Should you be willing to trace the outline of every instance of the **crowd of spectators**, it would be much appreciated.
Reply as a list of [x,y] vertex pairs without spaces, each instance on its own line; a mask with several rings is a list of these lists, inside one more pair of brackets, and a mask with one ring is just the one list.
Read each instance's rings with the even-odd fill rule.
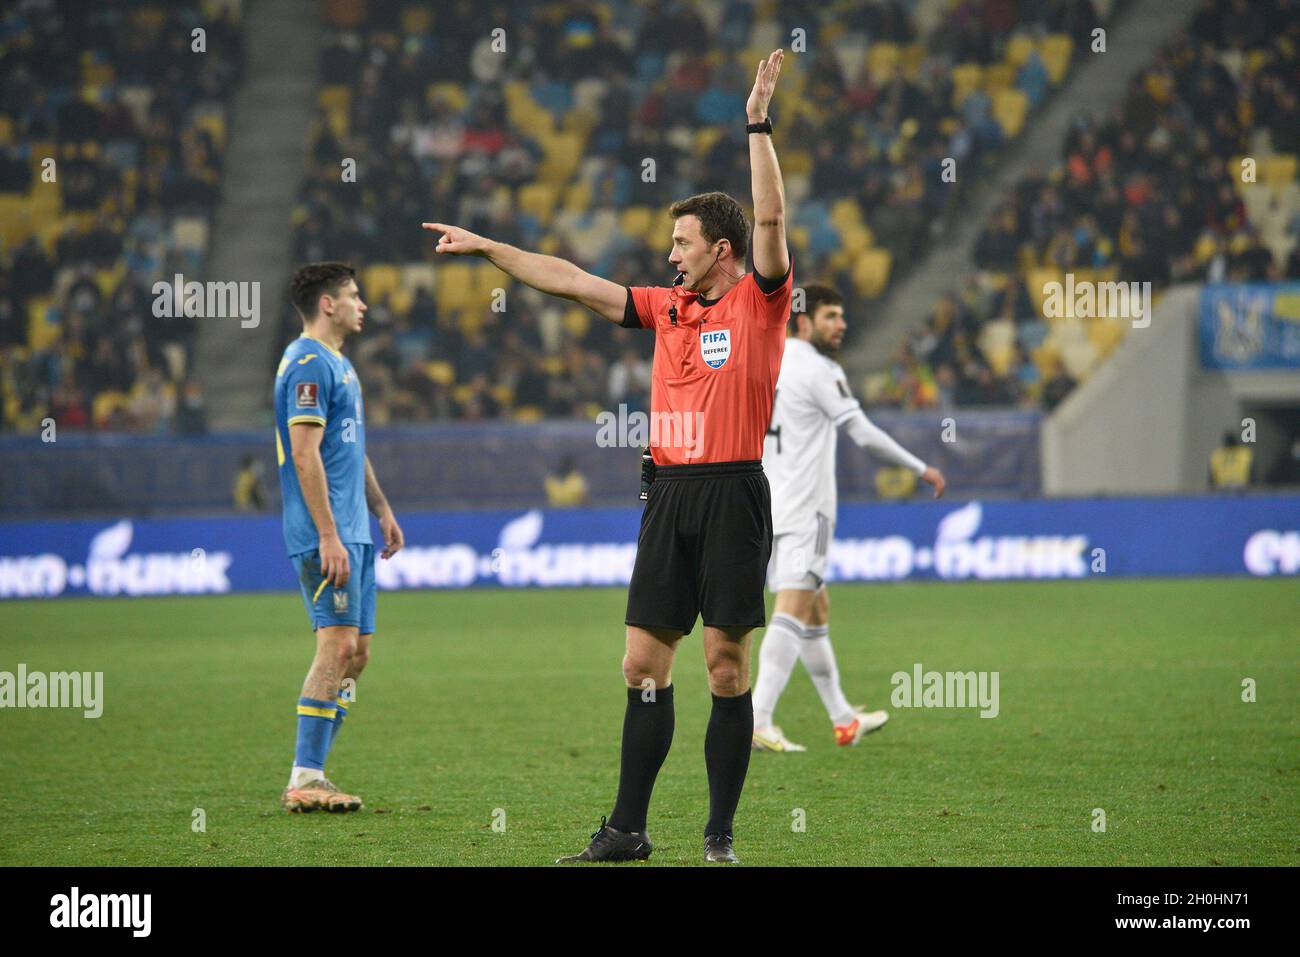
[[[1182,33],[1131,79],[1122,103],[1103,117],[1082,111],[1064,139],[1060,161],[1046,172],[1035,170],[1010,191],[976,241],[973,257],[979,272],[939,299],[930,317],[898,347],[876,401],[905,408],[941,408],[994,405],[1054,408],[1108,353],[1123,333],[1123,324],[1099,318],[1053,327],[1041,307],[1041,280],[1071,272],[1128,282],[1150,282],[1156,291],[1178,282],[1243,282],[1300,279],[1300,191],[1295,184],[1295,155],[1300,147],[1300,5],[1293,0],[1205,0]],[[1272,181],[1245,182],[1240,158],[1250,155],[1259,167],[1281,171]],[[1266,233],[1248,210],[1248,200],[1275,227]]]
[[137,0],[97,0],[86,3],[22,0],[0,12],[0,327],[0,431],[47,432],[50,422],[58,428],[196,432],[205,429],[204,397],[191,378],[193,321],[154,318],[151,291],[154,281],[202,271],[209,229],[219,194],[228,103],[243,68],[240,0],[150,3]]
[[[594,409],[647,403],[652,338],[619,329],[498,275],[506,309],[493,312],[485,296],[451,305],[431,287],[391,289],[365,280],[369,266],[426,263],[448,276],[422,221],[451,222],[498,240],[560,256],[627,286],[669,283],[670,202],[701,191],[722,189],[749,205],[751,190],[743,111],[758,57],[781,45],[791,53],[771,112],[778,130],[798,276],[835,282],[853,304],[881,290],[865,288],[843,239],[848,228],[900,269],[920,255],[955,194],[939,173],[946,156],[976,171],[1018,130],[1005,128],[988,89],[979,85],[959,101],[954,94],[954,65],[1000,66],[1012,37],[1063,34],[1080,46],[1097,21],[1090,0],[962,0],[926,37],[919,34],[911,3],[801,2],[780,3],[595,0],[526,3],[452,0],[433,9],[375,0],[364,4],[326,3],[331,30],[322,59],[322,108],[295,217],[294,261],[337,259],[357,264],[370,309],[367,334],[353,347],[367,391],[367,416],[377,422],[454,418],[588,416]],[[1033,108],[1050,85],[1043,59],[1031,50],[1018,67],[1002,66],[1006,81]],[[560,199],[549,215],[523,198],[539,182],[556,182]],[[623,214],[640,206],[654,211],[649,229],[629,231]],[[580,143],[571,169],[565,168],[561,133],[577,133]],[[300,320],[286,308],[281,340],[297,334]],[[831,207],[848,200],[850,216],[831,226]]]

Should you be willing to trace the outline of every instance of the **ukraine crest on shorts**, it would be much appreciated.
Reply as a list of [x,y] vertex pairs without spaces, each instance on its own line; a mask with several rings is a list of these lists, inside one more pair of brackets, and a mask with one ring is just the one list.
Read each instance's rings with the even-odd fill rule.
[[335,590],[333,593],[333,600],[334,610],[336,614],[346,614],[348,607],[348,595],[346,591]]
[[729,358],[731,350],[731,330],[724,329],[700,333],[700,340],[701,355],[704,361],[710,368],[717,369],[723,366]]

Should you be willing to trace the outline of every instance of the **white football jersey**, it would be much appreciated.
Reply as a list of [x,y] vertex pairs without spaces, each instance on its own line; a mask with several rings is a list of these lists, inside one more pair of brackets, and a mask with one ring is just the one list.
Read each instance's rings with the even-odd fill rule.
[[771,488],[773,532],[777,535],[801,531],[814,524],[819,513],[834,521],[837,506],[836,455],[838,428],[849,418],[861,412],[859,402],[852,396],[842,367],[805,340],[792,337],[787,340],[773,404],[773,415],[764,443],[763,466]]

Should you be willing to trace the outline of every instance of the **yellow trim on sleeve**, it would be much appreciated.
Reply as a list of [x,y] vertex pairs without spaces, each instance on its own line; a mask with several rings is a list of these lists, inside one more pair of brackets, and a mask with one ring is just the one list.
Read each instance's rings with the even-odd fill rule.
[[297,711],[298,715],[312,716],[332,719],[336,717],[336,708],[320,708],[301,705],[297,705]]
[[325,426],[327,423],[325,418],[319,416],[305,415],[300,415],[289,418],[287,424],[290,426],[301,423],[311,423]]

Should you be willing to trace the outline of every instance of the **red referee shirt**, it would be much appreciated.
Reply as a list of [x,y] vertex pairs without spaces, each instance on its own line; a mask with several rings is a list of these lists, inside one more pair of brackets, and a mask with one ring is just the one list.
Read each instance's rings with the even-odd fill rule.
[[[656,334],[651,397],[651,454],[657,466],[761,460],[783,353],[793,289],[793,259],[782,279],[766,279],[751,271],[718,300],[709,300],[679,287],[630,287],[624,326],[654,329]],[[676,322],[670,317],[670,306],[676,305]]]

